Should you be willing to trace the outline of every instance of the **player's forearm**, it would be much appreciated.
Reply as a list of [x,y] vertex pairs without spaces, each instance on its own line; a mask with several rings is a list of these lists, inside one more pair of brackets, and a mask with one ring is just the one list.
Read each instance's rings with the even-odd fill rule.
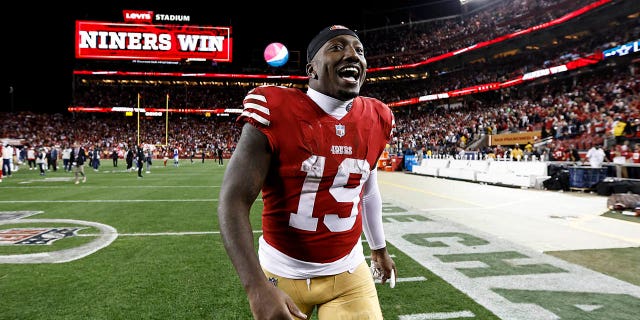
[[250,210],[260,191],[265,178],[269,163],[269,155],[255,150],[265,150],[263,145],[265,138],[260,132],[249,125],[246,125],[237,148],[229,162],[221,188],[219,196],[218,214],[221,233],[225,248],[237,272],[244,287],[248,292],[250,287],[267,281],[260,266],[255,247],[252,227],[250,221]]
[[363,230],[368,243],[371,249],[377,249],[384,248],[386,245],[385,237],[382,222],[382,201],[377,182],[377,171],[373,170],[364,187],[364,193],[362,198]]
[[248,208],[239,210],[237,206],[231,206],[232,209],[227,209],[228,206],[221,205],[219,209],[219,219],[221,234],[224,246],[227,253],[238,274],[242,284],[245,290],[249,291],[249,287],[257,284],[265,279],[258,260],[255,248],[253,234],[249,220]]

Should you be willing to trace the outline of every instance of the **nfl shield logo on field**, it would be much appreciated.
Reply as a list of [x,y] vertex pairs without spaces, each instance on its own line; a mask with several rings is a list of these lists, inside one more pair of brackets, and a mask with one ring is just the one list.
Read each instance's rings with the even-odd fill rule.
[[335,126],[336,130],[336,135],[339,137],[343,137],[345,134],[345,126],[340,124],[339,124]]

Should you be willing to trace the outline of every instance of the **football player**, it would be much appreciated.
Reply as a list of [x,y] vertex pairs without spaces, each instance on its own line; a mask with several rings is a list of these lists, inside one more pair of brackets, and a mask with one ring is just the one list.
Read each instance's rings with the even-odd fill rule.
[[[306,93],[296,88],[265,86],[255,88],[248,93],[243,102],[244,109],[237,121],[243,124],[242,134],[226,170],[219,197],[218,213],[223,242],[247,294],[254,319],[307,319],[317,307],[318,319],[383,319],[371,270],[365,259],[361,237],[363,232],[370,248],[372,264],[382,283],[395,283],[396,265],[387,252],[382,222],[382,203],[377,182],[377,162],[392,134],[394,119],[389,107],[377,99],[358,96],[365,79],[367,65],[363,45],[355,32],[343,26],[331,26],[318,33],[308,45],[306,70],[309,77],[309,87]],[[261,191],[264,205],[262,213],[262,234],[259,238],[257,256],[249,217],[250,209]]]

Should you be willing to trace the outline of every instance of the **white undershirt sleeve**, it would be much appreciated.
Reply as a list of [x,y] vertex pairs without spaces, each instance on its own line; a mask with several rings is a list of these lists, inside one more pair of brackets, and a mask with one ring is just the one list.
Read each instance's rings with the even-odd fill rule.
[[371,250],[375,250],[383,248],[386,246],[386,242],[382,222],[382,201],[377,180],[377,168],[374,168],[364,186],[364,191],[362,199],[363,227],[364,234]]

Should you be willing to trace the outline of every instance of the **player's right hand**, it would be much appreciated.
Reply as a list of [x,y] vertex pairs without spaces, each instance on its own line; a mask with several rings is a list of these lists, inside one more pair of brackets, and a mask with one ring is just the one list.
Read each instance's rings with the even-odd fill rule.
[[269,285],[261,288],[256,292],[249,293],[249,300],[251,309],[254,319],[259,320],[288,320],[307,319],[307,315],[302,312],[288,295],[276,287],[269,284]]

